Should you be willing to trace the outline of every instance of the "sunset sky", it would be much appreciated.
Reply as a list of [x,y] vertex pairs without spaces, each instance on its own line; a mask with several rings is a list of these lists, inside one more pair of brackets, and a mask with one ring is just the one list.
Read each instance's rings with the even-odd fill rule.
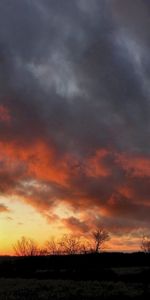
[[0,7],[0,254],[12,254],[12,245],[22,236],[33,238],[41,244],[52,236],[60,237],[65,233],[88,237],[94,227],[102,224],[111,234],[111,239],[108,245],[108,250],[139,250],[142,234],[150,234],[150,1],[143,0],[0,0]]

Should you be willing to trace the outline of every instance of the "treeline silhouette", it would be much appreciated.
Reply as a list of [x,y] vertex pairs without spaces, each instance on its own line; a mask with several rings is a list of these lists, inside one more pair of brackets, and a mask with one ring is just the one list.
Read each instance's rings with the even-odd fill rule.
[[[96,253],[100,253],[103,249],[105,247],[105,243],[110,240],[110,233],[102,227],[93,230],[89,240],[67,234],[63,235],[60,239],[51,238],[50,240],[46,241],[42,249],[35,240],[25,237],[23,237],[19,240],[13,245],[14,254],[17,256],[35,256],[58,255],[66,255],[81,254]],[[143,235],[141,239],[141,243],[139,246],[143,253],[150,253],[150,237]]]
[[23,237],[19,240],[13,245],[14,254],[17,256],[34,256],[55,255],[65,255],[63,254],[70,255],[77,254],[96,253],[100,253],[103,248],[106,242],[110,239],[110,235],[106,229],[102,228],[98,228],[94,230],[93,230],[89,240],[84,239],[80,239],[82,238],[67,234],[63,235],[60,239],[55,240],[57,239],[51,238],[50,240],[46,241],[44,246],[41,248],[39,247],[37,242],[32,239],[25,237]]

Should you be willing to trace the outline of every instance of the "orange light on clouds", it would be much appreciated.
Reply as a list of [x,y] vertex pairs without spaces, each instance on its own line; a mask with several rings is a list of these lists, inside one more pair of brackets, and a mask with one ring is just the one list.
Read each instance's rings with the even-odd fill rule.
[[127,172],[131,172],[129,173],[133,175],[132,176],[142,177],[146,176],[149,177],[150,175],[150,157],[147,157],[135,155],[134,157],[129,155],[123,154],[117,155],[117,160],[123,167]]
[[26,173],[28,176],[32,176],[38,179],[47,180],[52,180],[58,183],[65,184],[68,177],[67,156],[58,162],[55,158],[55,149],[51,146],[48,147],[45,143],[41,141],[37,141],[34,145],[21,145],[17,143],[13,142],[3,142],[5,143],[0,142],[0,157],[4,159],[8,167],[12,166],[14,168],[20,164],[26,168]]
[[[116,203],[116,197],[112,194],[103,202],[99,195],[99,189],[93,197],[88,195],[87,190],[88,186],[77,185],[73,186],[73,180],[81,177],[90,179],[90,181],[99,179],[99,181],[113,177],[113,171],[111,165],[105,163],[107,157],[112,155],[110,151],[104,149],[100,149],[90,156],[85,158],[83,162],[78,161],[76,157],[65,154],[57,160],[56,150],[53,145],[47,145],[43,140],[38,140],[33,144],[20,144],[14,141],[0,142],[0,158],[3,163],[0,171],[7,176],[4,185],[5,197],[1,198],[1,203],[4,203],[8,209],[2,206],[0,225],[2,229],[1,242],[1,253],[12,253],[12,244],[23,235],[33,238],[41,244],[51,236],[59,237],[65,233],[73,233],[79,235],[88,237],[88,226],[92,227],[98,215],[99,221],[115,217],[119,217],[120,211],[123,215],[123,210],[117,210],[121,202]],[[115,154],[115,163],[120,165],[123,170],[137,176],[145,175],[149,176],[149,160],[142,157],[129,158],[125,155]],[[124,236],[116,238],[118,232],[117,228],[113,230],[111,240],[108,244],[108,249],[119,250],[139,250],[138,241],[134,238],[132,242],[126,238],[126,228],[129,229],[127,224],[122,230]],[[130,198],[134,196],[134,189],[124,183],[115,186],[116,192],[122,197]],[[51,184],[65,188],[65,192],[62,197],[61,192],[56,195],[52,185],[52,192],[51,190]],[[90,213],[91,209],[93,213],[92,217]]]

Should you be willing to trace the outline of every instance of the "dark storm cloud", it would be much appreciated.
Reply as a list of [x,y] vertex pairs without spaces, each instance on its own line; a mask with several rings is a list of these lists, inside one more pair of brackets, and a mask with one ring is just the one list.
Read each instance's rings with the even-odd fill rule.
[[[26,137],[36,135],[46,135],[48,139],[52,138],[58,144],[61,149],[66,148],[66,140],[69,149],[76,147],[77,151],[86,150],[92,144],[92,149],[97,147],[114,145],[121,150],[125,148],[134,151],[149,151],[149,141],[146,142],[149,131],[149,104],[144,93],[142,79],[140,84],[139,79],[131,52],[135,50],[135,56],[140,55],[140,49],[129,49],[134,47],[134,35],[133,38],[133,45],[130,46],[130,36],[128,41],[123,33],[119,38],[119,26],[126,26],[126,17],[123,25],[116,21],[115,13],[111,11],[111,7],[119,7],[117,16],[123,14],[124,6],[128,8],[128,4],[117,5],[117,1],[110,1],[110,5],[107,1],[80,1],[63,1],[60,5],[59,1],[12,1],[1,1],[1,64],[4,71],[6,88],[2,96],[2,102],[8,103],[14,116],[14,126],[12,133],[22,136],[22,130]],[[145,6],[138,1],[139,7],[146,10]],[[27,121],[30,129],[26,131],[24,127]],[[141,57],[143,65],[148,58]],[[135,32],[135,41],[137,44],[136,38],[139,32]],[[148,45],[143,41],[143,48]],[[116,35],[119,39],[116,44]],[[140,23],[144,23],[144,19]]]
[[[149,210],[147,206],[150,199],[149,187],[150,177],[148,171],[139,176],[132,171],[140,160],[140,156],[150,159],[150,127],[149,76],[150,70],[149,47],[150,34],[149,23],[150,6],[147,1],[139,0],[134,1],[114,0],[75,0],[43,0],[1,0],[0,5],[0,113],[0,142],[15,147],[16,154],[7,152],[15,161],[10,173],[3,155],[1,153],[0,186],[1,192],[16,193],[25,197],[29,203],[44,211],[60,201],[71,204],[75,209],[79,208],[85,210],[94,207],[110,210],[115,217],[124,214],[125,219],[134,212],[134,218],[140,222],[146,216],[147,221]],[[65,173],[66,183],[58,181],[47,173],[52,168],[49,159],[45,160],[40,158],[39,150],[31,151],[26,155],[28,147],[34,147],[40,140],[49,148],[54,150],[53,160],[59,177],[59,170]],[[137,155],[138,159],[134,166],[130,165],[128,170],[118,159],[119,153],[128,154],[132,157]],[[76,219],[69,219],[67,225],[85,228],[82,220],[76,223]],[[108,154],[100,160],[96,154],[99,149],[108,149]],[[124,195],[123,189],[130,193],[129,198]],[[70,158],[71,163],[66,160],[66,155]],[[43,166],[47,166],[44,174],[43,170]],[[123,198],[115,198],[116,194]],[[63,160],[67,165],[63,167]],[[109,201],[113,198],[114,202]]]

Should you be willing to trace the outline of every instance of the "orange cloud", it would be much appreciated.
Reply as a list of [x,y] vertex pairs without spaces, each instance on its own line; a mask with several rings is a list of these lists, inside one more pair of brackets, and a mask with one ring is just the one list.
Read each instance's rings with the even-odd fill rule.
[[150,177],[150,158],[149,156],[147,157],[135,155],[134,156],[123,154],[119,154],[117,157],[117,161],[122,165],[123,169],[129,173],[130,173],[130,176],[144,177],[145,176]]
[[[123,154],[115,154],[109,150],[105,149],[99,149],[82,160],[76,156],[66,153],[59,156],[55,147],[52,143],[47,143],[43,140],[39,140],[30,144],[20,144],[15,141],[5,142],[0,141],[0,159],[1,163],[0,174],[0,189],[6,193],[19,196],[20,200],[32,206],[45,217],[48,223],[58,223],[68,230],[76,234],[80,235],[88,233],[89,228],[97,225],[102,224],[111,231],[112,229],[114,235],[120,232],[125,233],[130,232],[134,228],[140,227],[147,228],[148,224],[150,209],[146,200],[149,196],[149,186],[148,182],[149,178],[149,159],[138,156],[133,158]],[[58,216],[55,210],[61,204],[69,208],[70,214],[65,216],[63,214]]]
[[68,157],[65,157],[61,160],[57,161],[57,159],[55,156],[55,150],[52,146],[48,147],[45,143],[41,141],[37,141],[34,145],[20,145],[15,142],[0,142],[0,158],[5,161],[5,166],[11,169],[15,169],[19,164],[26,169],[26,175],[40,180],[50,180],[54,181],[58,183],[65,184],[68,177],[67,167],[67,163]]

